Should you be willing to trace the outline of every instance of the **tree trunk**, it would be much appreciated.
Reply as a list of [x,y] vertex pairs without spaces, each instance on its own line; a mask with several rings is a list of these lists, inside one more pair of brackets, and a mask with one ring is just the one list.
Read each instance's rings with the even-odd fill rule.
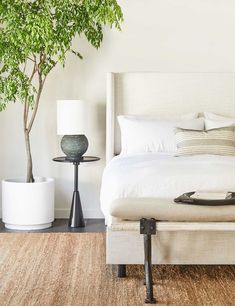
[[25,134],[25,142],[27,158],[27,183],[32,183],[34,182],[33,171],[32,157],[31,153],[30,140],[29,133],[26,129]]
[[44,55],[40,53],[40,62],[38,65],[36,61],[36,56],[34,56],[34,65],[32,73],[30,78],[29,81],[31,83],[36,72],[38,73],[38,89],[35,102],[33,109],[31,118],[28,124],[29,106],[27,96],[24,102],[24,110],[23,117],[24,127],[25,143],[27,158],[27,183],[32,183],[35,181],[33,175],[33,167],[31,149],[30,142],[30,138],[29,136],[36,116],[40,99],[42,91],[47,75],[43,79],[42,75],[42,71],[38,67],[43,64],[45,60],[45,55]]

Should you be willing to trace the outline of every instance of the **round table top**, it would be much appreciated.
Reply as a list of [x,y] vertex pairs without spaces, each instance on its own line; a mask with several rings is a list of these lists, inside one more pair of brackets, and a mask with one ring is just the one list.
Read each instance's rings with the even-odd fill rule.
[[64,156],[63,157],[59,157],[53,158],[53,161],[58,162],[77,163],[81,163],[92,162],[100,160],[100,158],[99,157],[91,156],[83,156],[79,159],[69,159],[68,157]]

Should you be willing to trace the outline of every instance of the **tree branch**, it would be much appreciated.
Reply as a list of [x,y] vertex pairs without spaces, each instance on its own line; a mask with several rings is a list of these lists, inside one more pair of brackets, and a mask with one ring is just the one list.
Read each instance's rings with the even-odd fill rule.
[[27,97],[24,102],[24,114],[23,119],[24,127],[24,131],[26,131],[27,127],[27,104],[28,106]]
[[39,104],[40,98],[45,81],[47,76],[43,77],[45,78],[43,80],[42,77],[41,73],[39,73],[39,85],[36,99],[32,115],[31,119],[27,128],[28,133],[30,133],[33,124],[36,116]]
[[27,61],[26,60],[24,66],[23,70],[23,74],[25,74],[26,69],[27,65]]
[[41,65],[45,62],[46,58],[46,54],[42,52],[40,54],[40,60],[38,66],[38,70],[40,70]]
[[36,61],[36,60],[29,57],[27,57],[27,59],[35,63]]
[[[27,128],[27,124],[28,118],[29,107],[28,98],[26,98],[24,102],[24,129],[26,132]],[[37,67],[36,59],[34,62],[34,65],[32,73],[29,79],[29,83],[31,84],[33,78],[37,70],[36,66]]]

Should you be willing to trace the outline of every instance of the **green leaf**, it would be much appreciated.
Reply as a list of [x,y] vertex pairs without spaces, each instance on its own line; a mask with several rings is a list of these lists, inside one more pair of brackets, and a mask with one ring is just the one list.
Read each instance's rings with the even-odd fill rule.
[[83,56],[77,51],[71,50],[72,53],[82,60],[83,58]]

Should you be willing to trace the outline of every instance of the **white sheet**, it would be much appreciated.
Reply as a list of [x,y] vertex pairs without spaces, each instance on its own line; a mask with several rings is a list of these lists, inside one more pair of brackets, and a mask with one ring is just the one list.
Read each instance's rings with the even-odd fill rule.
[[140,154],[114,157],[104,170],[101,191],[101,208],[105,216],[109,216],[109,205],[114,199],[128,197],[155,197],[174,198],[185,192],[197,190],[220,191],[235,191],[235,157],[228,156],[202,155],[182,157],[175,157],[169,154],[153,153]]

